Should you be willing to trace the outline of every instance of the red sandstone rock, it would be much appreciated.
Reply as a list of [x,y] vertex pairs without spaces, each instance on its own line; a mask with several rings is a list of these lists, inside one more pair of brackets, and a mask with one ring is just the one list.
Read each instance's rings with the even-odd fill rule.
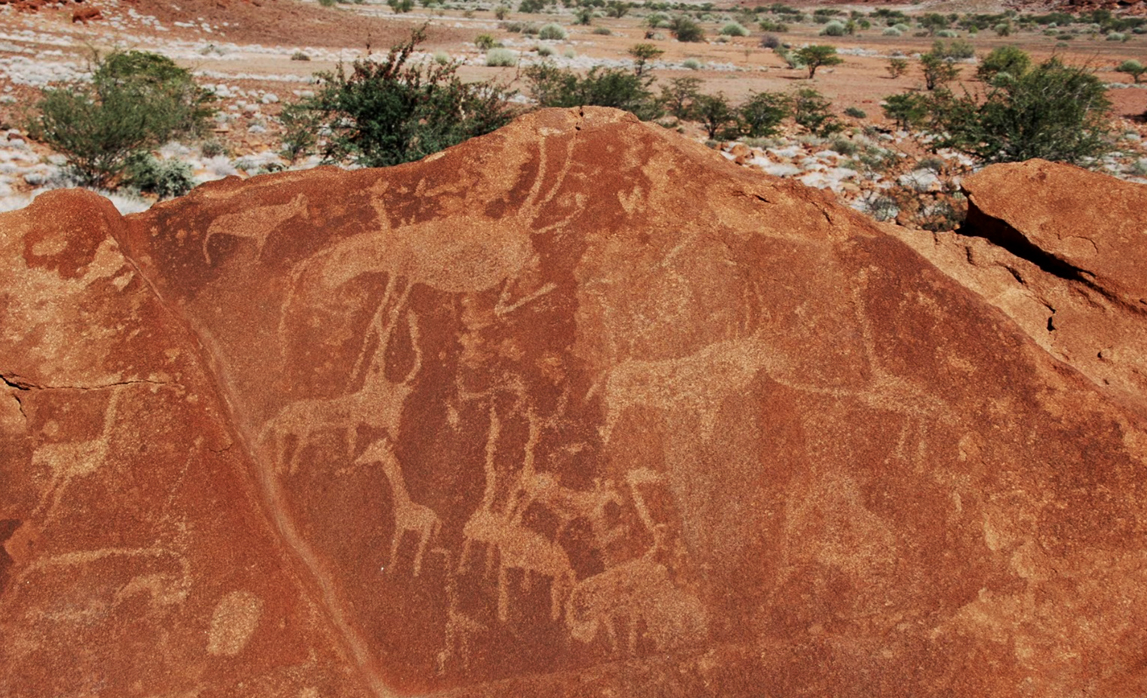
[[616,111],[545,110],[422,162],[384,170],[320,170],[221,181],[122,221],[95,195],[62,193],[1,217],[0,371],[6,382],[0,516],[7,558],[0,557],[0,692],[38,696],[49,679],[54,693],[192,693],[228,695],[746,696],[779,695],[899,696],[1134,695],[1147,689],[1147,423],[1038,345],[1008,318],[876,226],[816,191],[738,168],[716,153]]
[[98,20],[103,18],[101,11],[97,8],[87,5],[83,5],[74,9],[72,13],[72,23],[82,22],[86,24],[88,22]]
[[930,235],[900,230],[893,231],[938,266],[1012,317],[1041,347],[1086,375],[1102,390],[1147,414],[1147,325],[1142,321],[1147,295],[1147,247],[1143,246],[1147,222],[1147,187],[1065,165],[1035,160],[1025,163],[990,166],[963,182],[970,201],[967,222],[958,233]]

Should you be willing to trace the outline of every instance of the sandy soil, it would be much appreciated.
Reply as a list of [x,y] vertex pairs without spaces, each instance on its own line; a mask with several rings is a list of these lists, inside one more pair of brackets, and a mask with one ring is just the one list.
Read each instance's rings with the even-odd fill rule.
[[[468,80],[498,79],[526,92],[519,68],[490,68],[473,42],[481,34],[489,34],[520,55],[523,64],[537,59],[536,47],[546,44],[560,65],[582,70],[595,66],[631,67],[627,49],[639,42],[654,43],[664,52],[651,71],[660,83],[684,75],[703,79],[705,93],[723,93],[735,103],[758,91],[786,91],[811,85],[828,97],[838,115],[851,106],[866,112],[865,120],[845,119],[847,125],[889,127],[879,107],[884,96],[924,87],[915,61],[906,76],[892,79],[886,69],[891,55],[913,56],[930,49],[934,38],[907,33],[899,37],[882,36],[880,22],[856,35],[838,38],[818,36],[819,25],[792,24],[789,32],[775,36],[794,47],[816,42],[836,45],[846,61],[841,66],[820,69],[811,81],[806,71],[789,69],[777,54],[760,46],[762,31],[750,24],[751,37],[721,39],[717,30],[736,14],[733,3],[721,4],[703,24],[708,42],[679,43],[663,28],[650,40],[640,7],[624,18],[595,18],[592,26],[575,26],[572,13],[524,14],[513,11],[501,22],[493,15],[494,0],[460,2],[449,9],[416,7],[413,12],[397,15],[379,0],[326,8],[311,0],[85,0],[100,9],[103,17],[88,24],[72,24],[70,9],[47,9],[31,15],[0,6],[0,141],[10,128],[20,129],[43,84],[82,76],[92,52],[129,47],[163,53],[196,73],[203,84],[220,90],[219,108],[227,115],[213,136],[226,145],[228,157],[271,156],[279,147],[281,130],[275,118],[284,104],[315,88],[312,74],[364,56],[368,46],[377,54],[407,37],[412,30],[426,24],[429,36],[418,59],[440,53],[464,62],[459,73]],[[1147,85],[1131,85],[1131,77],[1113,71],[1122,60],[1136,58],[1147,63],[1147,35],[1133,35],[1127,44],[1081,34],[1069,42],[1025,30],[1003,39],[985,30],[975,37],[960,31],[981,56],[999,45],[1019,45],[1039,61],[1054,54],[1070,63],[1089,66],[1106,83],[1122,128],[1147,137]],[[996,0],[949,0],[940,3],[893,6],[905,12],[1001,12]],[[508,22],[561,24],[569,34],[564,41],[540,42],[536,37],[508,31]],[[22,194],[34,187],[21,179],[27,168],[11,168],[0,188]],[[46,164],[51,152],[18,133],[8,136]],[[974,92],[982,87],[974,79],[975,61],[962,63],[962,87]],[[846,4],[833,7],[871,12],[876,4]],[[237,168],[199,163],[219,176]],[[690,58],[702,64],[694,71],[683,64]]]

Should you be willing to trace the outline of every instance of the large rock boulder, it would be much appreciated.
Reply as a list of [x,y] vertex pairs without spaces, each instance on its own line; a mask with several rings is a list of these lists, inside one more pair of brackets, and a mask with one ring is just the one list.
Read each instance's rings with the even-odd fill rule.
[[0,374],[4,375],[0,584],[0,692],[17,694],[696,696],[1137,695],[1147,689],[1147,426],[1137,412],[1043,349],[1012,320],[880,228],[816,191],[737,168],[713,152],[615,110],[545,110],[422,162],[383,170],[321,170],[220,182],[123,220],[101,198],[72,191],[39,198],[29,209],[0,216]]
[[889,227],[890,232],[908,243],[948,273],[1012,317],[1041,347],[1090,378],[1103,392],[1147,415],[1147,206],[1147,188],[1068,165],[1034,160],[1023,163],[993,165],[966,179],[963,185],[968,198],[968,218],[958,232],[927,235]]

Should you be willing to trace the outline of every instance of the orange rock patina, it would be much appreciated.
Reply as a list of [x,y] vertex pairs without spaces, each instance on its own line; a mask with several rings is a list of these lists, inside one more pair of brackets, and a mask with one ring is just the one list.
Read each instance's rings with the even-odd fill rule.
[[104,199],[77,191],[42,195],[28,209],[0,216],[0,375],[0,459],[0,693],[11,695],[492,696],[885,696],[1138,695],[1147,689],[1147,430],[1139,411],[1043,348],[1017,324],[885,231],[814,190],[740,169],[713,152],[617,111],[546,110],[421,162],[383,170],[320,170],[214,183],[124,219]]

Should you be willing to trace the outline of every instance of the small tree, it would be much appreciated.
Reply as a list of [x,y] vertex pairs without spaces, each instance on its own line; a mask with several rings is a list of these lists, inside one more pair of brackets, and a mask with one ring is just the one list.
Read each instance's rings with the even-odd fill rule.
[[548,61],[530,66],[524,70],[524,75],[532,93],[543,107],[605,106],[630,111],[643,120],[658,118],[661,112],[649,89],[652,78],[637,76],[625,70],[593,68],[582,78],[573,71],[559,68]]
[[679,42],[702,42],[704,39],[704,32],[698,23],[685,15],[679,15],[672,20],[669,26],[670,31]]
[[38,114],[29,125],[29,130],[65,156],[74,174],[86,185],[108,186],[122,174],[130,159],[176,136],[202,134],[214,109],[210,106],[213,96],[195,84],[190,73],[163,56],[153,53],[130,51],[112,53],[96,60],[91,82],[47,88],[36,108]]
[[795,121],[815,135],[824,137],[841,130],[842,126],[829,109],[831,102],[810,86],[797,91],[793,98],[793,112]]
[[715,139],[719,136],[734,135],[728,133],[737,122],[737,113],[729,104],[723,94],[709,95],[701,94],[695,98],[692,110],[694,117],[698,119],[707,131],[709,139]]
[[641,77],[646,71],[646,67],[649,62],[655,60],[665,52],[653,44],[641,43],[633,46],[628,51],[629,55],[633,57],[635,61],[635,74]]
[[882,109],[886,117],[893,120],[900,129],[916,128],[923,124],[929,112],[927,99],[917,93],[907,92],[886,97],[882,105]]
[[949,83],[958,78],[960,73],[958,67],[947,59],[930,52],[921,55],[921,65],[926,89],[932,91]]
[[1020,77],[1026,73],[1030,67],[1031,61],[1029,55],[1018,47],[1009,45],[995,48],[983,59],[977,69],[977,76],[981,81],[989,83],[1002,74],[1015,78]]
[[907,59],[899,57],[893,57],[889,59],[889,63],[887,69],[892,79],[899,78],[907,72],[909,65]]
[[1103,83],[1094,75],[1082,68],[1065,65],[1055,57],[1017,78],[992,84],[982,101],[966,92],[961,98],[942,91],[931,101],[932,121],[930,128],[940,139],[940,143],[959,149],[987,163],[1020,161],[1035,158],[1071,163],[1083,163],[1100,156],[1110,149],[1109,103]]
[[781,123],[792,111],[792,100],[789,96],[779,93],[763,92],[751,95],[749,99],[739,107],[739,114],[747,135],[751,137],[769,137],[776,134]]
[[824,66],[832,66],[842,64],[843,60],[836,53],[836,47],[824,45],[810,45],[795,51],[796,57],[809,69],[809,79],[813,79],[818,68]]
[[630,3],[617,0],[611,0],[606,7],[606,12],[607,16],[615,18],[622,18],[630,11],[631,7]]
[[937,31],[949,28],[950,23],[948,19],[942,15],[937,13],[926,13],[917,20],[918,25],[930,35],[933,35]]
[[1118,66],[1117,72],[1128,74],[1132,77],[1135,83],[1139,83],[1143,74],[1147,72],[1147,68],[1137,60],[1132,59],[1125,61]]
[[314,97],[302,100],[289,107],[300,123],[318,124],[316,131],[328,134],[320,147],[327,162],[351,162],[368,167],[390,166],[419,159],[471,138],[498,129],[514,117],[507,100],[511,94],[492,82],[465,83],[457,75],[458,63],[409,65],[408,60],[415,47],[425,39],[425,29],[414,30],[409,40],[392,48],[383,61],[361,60],[354,62],[349,76],[341,63],[334,72],[318,73],[319,89]]
[[698,95],[699,88],[702,83],[702,79],[691,77],[683,77],[670,80],[670,84],[661,86],[661,95],[659,101],[670,114],[681,121],[691,118],[693,104]]

